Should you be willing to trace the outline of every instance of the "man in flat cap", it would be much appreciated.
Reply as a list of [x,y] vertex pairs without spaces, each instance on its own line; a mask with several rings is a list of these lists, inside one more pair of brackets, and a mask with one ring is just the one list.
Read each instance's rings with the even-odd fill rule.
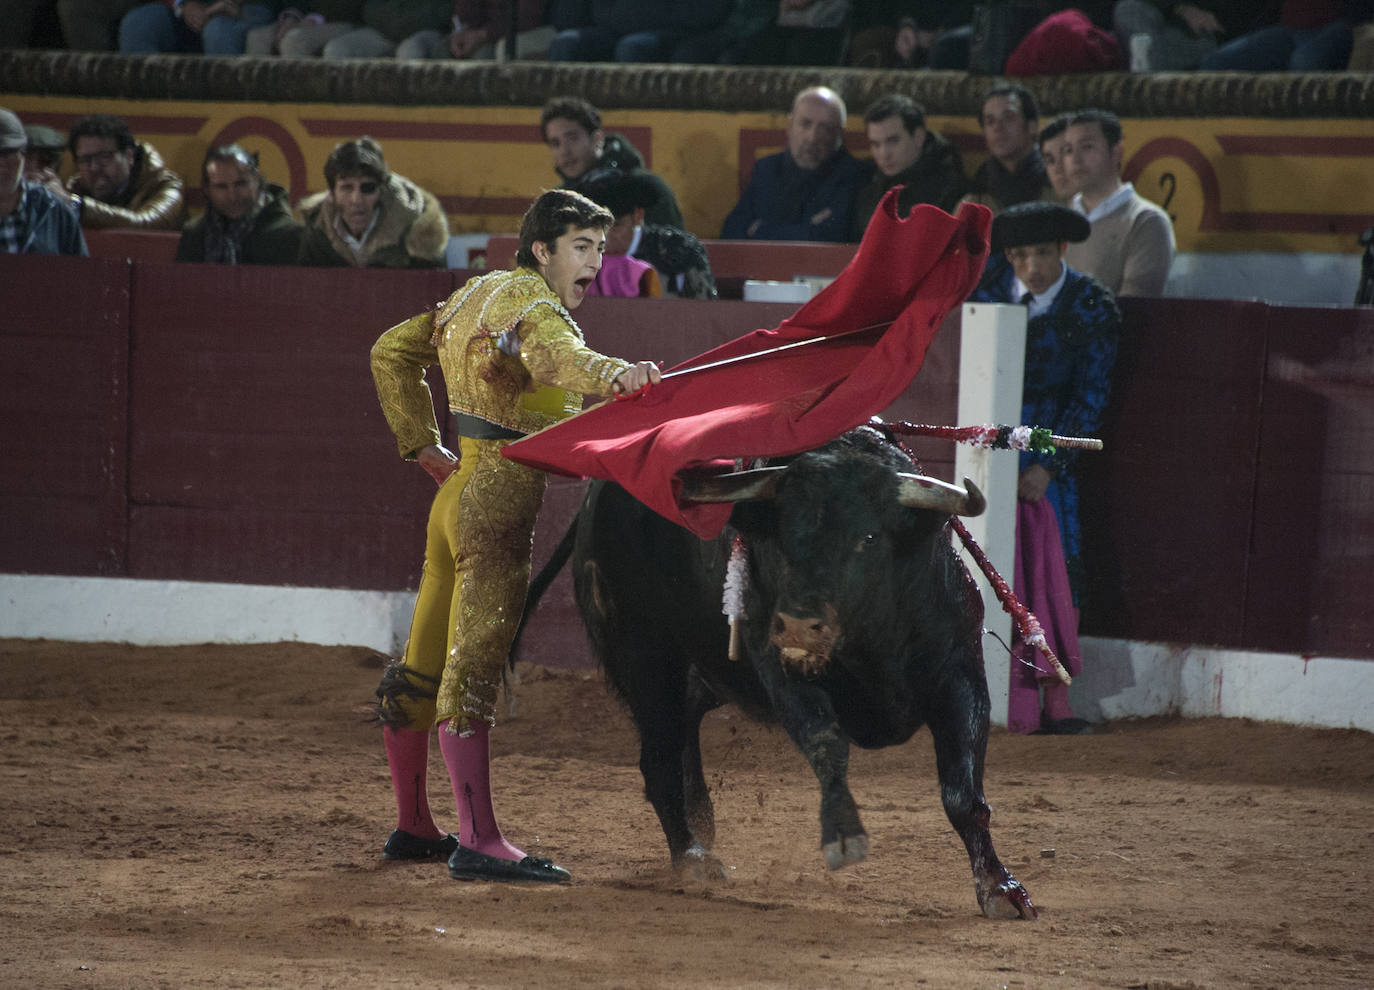
[[682,298],[705,299],[716,298],[717,292],[705,247],[697,237],[678,226],[646,222],[646,212],[657,202],[658,188],[644,172],[600,168],[588,173],[573,188],[612,213],[616,221],[607,231],[606,256],[626,255],[647,263],[656,270],[667,293]]
[[[1108,398],[1122,320],[1112,292],[1094,278],[1073,270],[1063,259],[1068,244],[1085,241],[1091,227],[1084,215],[1058,204],[1038,201],[1014,205],[994,218],[988,269],[969,301],[1027,305],[1028,312],[1021,424],[1049,427],[1061,435],[1096,436]],[[1043,625],[1051,646],[1072,675],[1081,673],[1082,663],[1077,637],[1078,608],[1084,580],[1076,475],[1077,451],[1062,448],[1050,453],[1021,453],[1014,589]],[[1074,734],[1090,731],[1087,723],[1072,713],[1065,685],[1055,677],[1037,651],[1018,640],[1012,662],[1008,722],[1011,731]]]
[[49,126],[27,124],[23,126],[27,139],[25,158],[25,177],[27,181],[60,185],[60,171],[66,147],[66,137]]
[[0,108],[0,252],[13,253],[88,255],[88,250],[76,215],[61,198],[43,183],[30,181],[25,176],[26,152],[28,137],[18,117],[7,109]]

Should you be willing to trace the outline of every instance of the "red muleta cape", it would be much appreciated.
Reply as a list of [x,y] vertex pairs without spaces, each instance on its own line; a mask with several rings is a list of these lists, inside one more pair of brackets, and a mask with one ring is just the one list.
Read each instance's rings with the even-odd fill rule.
[[891,404],[911,382],[943,320],[977,285],[986,261],[992,213],[985,207],[964,203],[955,217],[933,206],[917,205],[906,219],[897,219],[895,187],[882,200],[853,259],[833,282],[774,330],[757,330],[674,366],[673,373],[818,337],[837,338],[669,378],[632,399],[602,403],[504,448],[505,457],[548,472],[614,480],[652,509],[703,538],[713,538],[729,519],[731,504],[679,503],[679,472],[727,459],[790,455],[812,449],[861,424]]

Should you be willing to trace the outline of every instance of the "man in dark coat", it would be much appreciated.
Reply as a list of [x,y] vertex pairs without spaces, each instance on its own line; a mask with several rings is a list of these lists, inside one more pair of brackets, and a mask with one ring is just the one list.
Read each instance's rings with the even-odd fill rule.
[[654,186],[656,202],[645,213],[648,222],[683,228],[684,222],[673,190],[662,177],[645,169],[643,155],[622,135],[604,133],[600,112],[589,102],[579,97],[559,97],[547,102],[541,114],[541,134],[552,152],[554,168],[562,180],[561,188],[574,188],[583,177],[595,169],[610,169],[641,174]]
[[1055,193],[1046,171],[1046,166],[1037,146],[1038,107],[1033,94],[1021,84],[1002,82],[990,89],[984,96],[980,109],[979,122],[989,154],[973,176],[968,200],[986,205],[996,214],[1009,207],[1024,202],[1055,199]]
[[960,154],[945,138],[926,129],[924,108],[906,96],[893,94],[874,102],[865,115],[866,127],[876,169],[871,181],[859,190],[856,197],[849,239],[858,242],[882,196],[895,185],[903,186],[898,201],[899,215],[905,216],[915,204],[928,203],[952,213],[967,187]]
[[266,183],[258,167],[257,156],[236,144],[211,148],[202,165],[202,182],[207,201],[205,213],[187,225],[178,244],[176,260],[225,264],[289,265],[296,263],[303,227],[292,217],[286,191],[279,186]]
[[723,224],[722,239],[794,240],[844,242],[850,235],[855,193],[867,180],[868,170],[849,153],[843,142],[847,110],[840,95],[826,86],[806,88],[796,95],[788,120],[785,151],[757,160],[744,193]]

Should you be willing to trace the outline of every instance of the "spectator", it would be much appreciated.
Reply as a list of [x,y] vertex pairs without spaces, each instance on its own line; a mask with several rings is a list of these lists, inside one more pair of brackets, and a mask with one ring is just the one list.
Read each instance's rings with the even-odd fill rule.
[[309,196],[298,205],[305,223],[298,263],[303,265],[405,268],[443,268],[449,234],[446,215],[435,197],[409,180],[388,170],[380,145],[368,136],[336,145],[324,165],[327,191]]
[[86,229],[125,228],[179,230],[185,221],[186,207],[182,178],[164,164],[160,155],[150,144],[137,142],[125,121],[117,116],[95,114],[80,119],[70,131],[68,142],[77,170],[67,183],[67,196]]
[[[396,49],[397,59],[505,59],[507,36],[511,28],[512,0],[455,0],[451,30],[446,34],[437,30],[423,30],[404,40]],[[532,58],[545,56],[555,32],[546,22],[548,0],[516,0],[516,33],[514,57]]]
[[300,249],[302,226],[292,216],[286,192],[282,187],[267,183],[259,170],[257,157],[235,143],[209,149],[202,166],[202,184],[207,200],[205,214],[186,225],[178,246],[176,261],[236,264],[288,265],[296,262]]
[[968,36],[962,36],[952,57],[943,55],[949,32],[971,22],[973,4],[967,0],[944,3],[933,0],[878,0],[865,4],[856,4],[847,59],[849,65],[864,68],[966,68],[968,61]]
[[113,51],[117,49],[117,33],[122,18],[131,10],[147,0],[57,0],[56,7],[66,48],[73,51]]
[[645,223],[645,211],[657,197],[657,188],[640,173],[601,169],[588,174],[577,185],[577,191],[609,211],[616,220],[606,234],[606,259],[624,254],[648,263],[656,270],[668,292],[682,298],[710,299],[718,296],[706,251],[698,238],[681,228]]
[[41,182],[29,181],[25,176],[26,147],[29,139],[18,117],[7,109],[0,108],[0,251],[12,253],[89,255],[78,219],[61,197]]
[[1283,0],[1277,21],[1227,42],[1202,59],[1200,68],[1206,71],[1283,71],[1308,72],[1345,70],[1352,52],[1354,24],[1370,20],[1371,12],[1369,0]]
[[[970,301],[1020,304],[1028,306],[1021,422],[1049,427],[1064,435],[1095,436],[1109,396],[1122,320],[1111,292],[1098,281],[1073,269],[1065,257],[1066,242],[1080,242],[1089,236],[1089,223],[1079,214],[1058,204],[1030,202],[1010,207],[994,219],[989,267]],[[1015,591],[1040,620],[1051,647],[1074,677],[1082,673],[1082,662],[1077,635],[1077,608],[1085,577],[1082,562],[1075,450],[1062,447],[1049,453],[1021,453],[1017,495]],[[1051,672],[1037,650],[1017,639],[1010,677],[1009,730],[1024,733],[1078,734],[1090,731],[1086,722],[1073,716],[1065,685]]]
[[25,156],[25,177],[28,181],[60,187],[60,175],[67,139],[57,131],[46,125],[24,125],[27,141]]
[[1047,195],[1043,198],[1067,205],[1077,190],[1067,174],[1063,154],[1064,133],[1066,129],[1070,114],[1060,114],[1051,120],[1041,131],[1037,139],[1052,195]]
[[652,265],[623,252],[612,254],[608,252],[603,256],[601,268],[586,290],[587,296],[600,296],[629,298],[644,297],[661,297],[663,293],[661,280]]
[[[1117,0],[1112,9],[1112,24],[1124,50],[1128,52],[1131,72],[1197,70],[1203,59],[1217,49],[1219,37],[1227,32],[1227,26],[1214,10],[1216,3],[1202,0],[1204,6],[1167,0]],[[1233,27],[1240,22],[1242,4],[1221,0],[1233,13],[1225,18]],[[1248,4],[1248,9],[1257,9],[1256,5]]]
[[170,0],[141,4],[122,17],[119,28],[119,51],[124,54],[199,53],[210,55],[240,55],[245,53],[246,35],[250,29],[272,23],[276,16],[274,5],[266,2],[243,3],[239,0],[215,0],[209,3],[198,0]]
[[968,200],[990,207],[995,214],[1017,203],[1054,198],[1041,153],[1037,147],[1038,109],[1034,96],[1026,87],[1015,83],[1001,83],[990,89],[983,98],[979,120],[989,155],[974,174]]
[[405,45],[407,53],[412,49],[411,39],[421,34],[443,29],[451,24],[453,0],[364,0],[362,11],[362,24],[336,35],[326,42],[319,53],[325,58],[373,58],[397,55],[400,46]]
[[868,178],[868,171],[844,148],[843,139],[847,112],[843,99],[828,87],[811,87],[798,92],[789,115],[785,150],[757,161],[743,195],[725,220],[721,237],[727,239],[843,241],[850,235],[855,194]]
[[541,133],[552,154],[554,168],[562,180],[560,187],[571,188],[585,175],[594,169],[612,169],[640,174],[656,188],[656,202],[646,210],[646,220],[656,224],[683,228],[683,219],[674,192],[661,177],[645,169],[642,154],[620,134],[604,134],[600,112],[589,102],[579,97],[559,97],[548,102],[541,112]]
[[53,0],[0,0],[0,23],[5,24],[5,30],[0,33],[0,50],[34,48],[61,48],[61,39],[52,37],[57,33],[55,23],[50,19],[55,10]]
[[906,216],[914,205],[924,202],[952,212],[967,187],[960,154],[946,139],[926,128],[924,108],[906,96],[893,94],[876,101],[865,114],[866,130],[876,168],[871,181],[857,191],[849,239],[858,242],[882,196],[893,186],[901,185],[897,206],[899,216]]
[[680,47],[714,31],[724,24],[733,7],[731,0],[699,0],[695,3],[682,3],[677,0],[592,0],[585,24],[559,31],[550,44],[548,54],[550,61],[670,62],[687,60],[679,52]]
[[328,43],[353,31],[363,23],[364,0],[314,0],[307,9],[289,7],[281,11],[275,23],[250,29],[246,42],[246,54],[265,55],[274,53],[293,58],[319,57]]
[[[838,65],[844,55],[852,5],[851,0],[778,0],[770,5],[762,0],[742,0],[740,6],[745,9],[740,20],[760,25],[749,33],[737,36],[719,58],[720,63],[759,65]],[[765,5],[770,8],[766,19],[758,16]]]
[[775,20],[778,12],[778,0],[733,0],[729,14],[723,23],[714,30],[695,34],[678,44],[673,55],[673,61],[703,64],[725,63],[736,64],[744,61],[742,50],[743,41],[763,30]]
[[1090,220],[1092,233],[1085,241],[1069,245],[1065,258],[1069,266],[1102,282],[1117,296],[1161,296],[1176,249],[1171,220],[1163,210],[1139,196],[1130,182],[1123,182],[1120,175],[1124,148],[1121,124],[1114,113],[1090,108],[1070,115],[1063,137],[1064,170],[1076,189],[1071,206]]

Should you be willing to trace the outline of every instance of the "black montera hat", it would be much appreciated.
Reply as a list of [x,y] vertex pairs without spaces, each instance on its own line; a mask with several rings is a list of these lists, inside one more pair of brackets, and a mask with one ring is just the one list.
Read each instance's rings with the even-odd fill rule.
[[1080,242],[1088,238],[1092,227],[1085,216],[1069,208],[1047,201],[1034,201],[1011,206],[994,218],[991,235],[991,249],[995,252],[1018,246],[1047,243]]
[[636,208],[649,208],[657,202],[659,194],[657,188],[649,177],[640,172],[604,168],[594,170],[582,178],[575,186],[575,190],[611,212],[617,219]]

